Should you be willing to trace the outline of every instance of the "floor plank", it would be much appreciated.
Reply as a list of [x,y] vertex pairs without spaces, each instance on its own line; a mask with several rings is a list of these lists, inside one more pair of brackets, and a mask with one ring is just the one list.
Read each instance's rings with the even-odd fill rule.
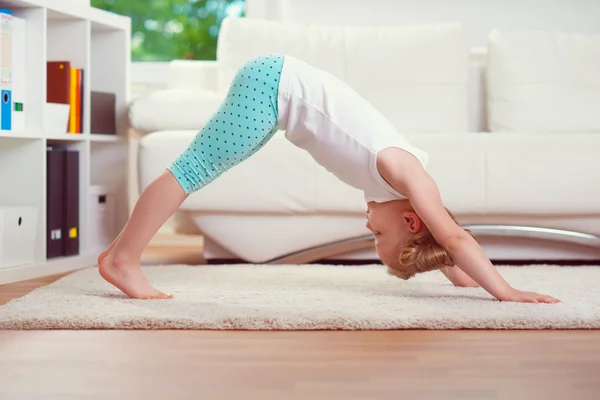
[[[600,331],[414,331],[312,332],[183,331],[0,331],[0,399],[262,399],[309,399],[313,400],[358,399],[476,399],[543,399],[596,400],[600,391]],[[63,275],[0,286],[0,305],[40,286],[51,283]]]
[[134,399],[200,399],[399,399],[596,399],[600,388],[600,332],[525,332],[447,331],[325,332],[83,331],[0,331],[0,399],[85,399],[89,398]]
[[71,273],[71,272],[54,275],[31,280],[4,285],[0,285],[0,305],[3,305],[14,298],[21,297],[39,287],[47,285]]

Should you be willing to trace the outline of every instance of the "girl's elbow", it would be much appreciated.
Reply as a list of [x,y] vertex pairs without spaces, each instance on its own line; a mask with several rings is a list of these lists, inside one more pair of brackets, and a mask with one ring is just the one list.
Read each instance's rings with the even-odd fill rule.
[[462,229],[447,237],[440,245],[451,255],[459,251],[467,245],[473,240],[477,240],[473,233],[469,230],[465,229]]

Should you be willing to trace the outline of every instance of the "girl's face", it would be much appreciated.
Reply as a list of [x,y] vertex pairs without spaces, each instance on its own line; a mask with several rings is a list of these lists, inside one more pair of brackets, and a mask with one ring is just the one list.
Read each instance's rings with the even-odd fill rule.
[[369,202],[366,214],[367,218],[366,227],[375,235],[377,252],[382,261],[387,264],[396,263],[393,259],[406,244],[409,238],[423,229],[424,225],[419,217],[414,211],[408,200],[398,200],[380,203]]

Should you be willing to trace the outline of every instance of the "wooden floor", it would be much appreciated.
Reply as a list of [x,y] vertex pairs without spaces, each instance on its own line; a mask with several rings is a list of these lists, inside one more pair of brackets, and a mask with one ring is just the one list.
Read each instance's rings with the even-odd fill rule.
[[[169,331],[0,331],[0,399],[162,399],[278,399],[411,399],[475,399],[528,399],[600,400],[600,331],[411,331],[319,332]],[[0,304],[59,278],[50,277],[0,287]]]

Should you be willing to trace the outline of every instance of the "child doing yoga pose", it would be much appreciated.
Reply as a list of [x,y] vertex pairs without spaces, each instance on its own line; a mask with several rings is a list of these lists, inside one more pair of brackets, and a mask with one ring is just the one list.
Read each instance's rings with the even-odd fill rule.
[[168,299],[173,297],[152,287],[140,268],[142,251],[159,229],[189,195],[205,186],[261,149],[279,129],[285,132],[285,137],[298,147],[310,153],[314,160],[345,183],[363,192],[367,204],[366,225],[376,237],[376,251],[389,272],[402,279],[408,279],[418,273],[439,269],[457,286],[480,286],[500,301],[547,303],[559,302],[554,297],[515,289],[501,277],[470,232],[460,227],[452,215],[443,205],[437,185],[425,169],[429,155],[413,146],[372,106],[341,80],[294,57],[279,55],[264,55],[250,60],[238,70],[222,103],[188,146],[140,196],[126,225],[112,244],[100,254],[98,261],[101,276],[130,297],[142,299]]

